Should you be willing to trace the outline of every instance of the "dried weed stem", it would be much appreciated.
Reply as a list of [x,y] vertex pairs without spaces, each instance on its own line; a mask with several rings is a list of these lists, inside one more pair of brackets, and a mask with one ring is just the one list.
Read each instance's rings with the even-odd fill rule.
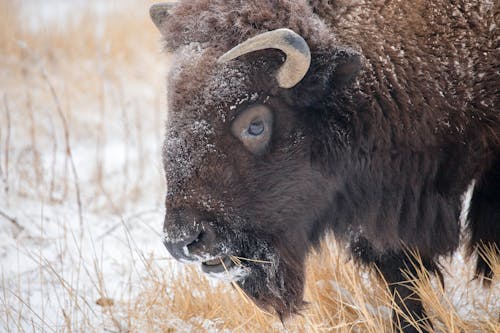
[[83,211],[79,181],[78,175],[71,148],[69,130],[67,120],[62,109],[60,101],[57,93],[46,72],[44,67],[42,66],[40,71],[43,79],[47,83],[55,104],[57,112],[63,125],[64,136],[65,142],[65,151],[66,155],[70,162],[71,168],[73,175],[78,210],[78,214],[81,230],[83,230]]

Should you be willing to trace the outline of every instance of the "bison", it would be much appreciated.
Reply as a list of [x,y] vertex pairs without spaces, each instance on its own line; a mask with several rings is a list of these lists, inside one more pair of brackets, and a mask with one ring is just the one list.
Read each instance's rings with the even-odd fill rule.
[[[214,276],[230,276],[261,307],[274,310],[282,319],[303,309],[304,257],[330,230],[358,263],[376,266],[389,285],[397,303],[412,317],[427,321],[421,301],[404,280],[403,268],[414,270],[408,250],[417,252],[427,270],[440,276],[439,258],[452,253],[459,246],[461,197],[471,183],[475,184],[467,218],[468,248],[472,254],[481,244],[489,245],[500,257],[500,64],[498,24],[499,6],[491,1],[439,0],[435,1],[263,0],[197,0],[153,5],[149,14],[161,33],[167,51],[173,53],[173,62],[168,75],[168,116],[163,158],[167,184],[164,242],[172,256],[184,262],[199,262],[203,271]],[[420,330],[404,317],[393,314],[393,323],[407,333]],[[477,260],[477,275],[492,278],[492,270],[480,256]],[[231,256],[255,259],[233,264]]]

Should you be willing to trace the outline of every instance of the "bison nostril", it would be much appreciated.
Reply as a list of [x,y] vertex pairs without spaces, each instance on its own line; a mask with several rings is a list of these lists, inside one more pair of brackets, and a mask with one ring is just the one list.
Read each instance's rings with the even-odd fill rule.
[[197,238],[187,245],[188,252],[191,254],[201,254],[198,252],[203,252],[208,250],[209,243],[208,239],[208,235],[205,231],[201,231]]
[[213,248],[216,241],[216,236],[214,232],[209,228],[204,228],[199,234],[192,242],[186,245],[188,252],[192,255],[201,255],[213,252],[214,248]]
[[183,261],[184,260],[191,261],[196,260],[190,254],[190,247],[195,246],[200,240],[200,234],[193,233],[191,236],[187,235],[182,235],[184,236],[177,239],[173,239],[164,238],[164,244],[169,252],[175,259]]
[[203,241],[203,238],[207,238],[205,236],[205,232],[203,231],[201,231],[197,237],[190,243],[186,245],[188,248],[196,246],[199,243]]
[[171,255],[176,259],[182,261],[198,261],[202,258],[205,258],[216,250],[217,238],[216,232],[210,222],[206,221],[201,221],[200,214],[190,210],[171,209],[165,216],[164,229],[165,235],[164,240],[164,244]]

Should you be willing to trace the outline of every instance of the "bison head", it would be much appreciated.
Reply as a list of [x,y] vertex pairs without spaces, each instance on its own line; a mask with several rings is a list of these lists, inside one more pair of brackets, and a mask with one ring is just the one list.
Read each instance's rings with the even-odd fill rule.
[[[167,185],[164,243],[174,258],[187,262],[199,262],[203,271],[213,276],[232,279],[261,307],[275,310],[281,317],[299,311],[303,304],[304,260],[308,249],[316,242],[331,211],[332,195],[342,184],[340,174],[322,167],[325,158],[340,161],[349,135],[345,119],[340,116],[338,123],[320,123],[325,111],[323,105],[333,96],[341,96],[346,84],[360,69],[360,56],[350,49],[330,46],[320,49],[311,49],[305,38],[289,29],[281,27],[270,31],[255,33],[251,38],[228,49],[214,32],[213,40],[203,41],[191,36],[190,42],[175,46],[173,62],[168,77],[168,94],[169,110],[163,156]],[[169,16],[182,15],[193,8],[178,6],[169,15],[170,5],[154,5],[151,10],[152,19],[164,35],[174,29],[168,25]]]

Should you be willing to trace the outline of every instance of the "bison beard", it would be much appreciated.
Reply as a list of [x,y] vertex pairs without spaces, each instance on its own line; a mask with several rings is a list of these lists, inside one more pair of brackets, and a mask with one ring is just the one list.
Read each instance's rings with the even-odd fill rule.
[[[266,242],[266,237],[261,236],[252,243],[246,246],[256,247],[252,257],[259,258],[263,258],[270,263],[264,263],[248,262],[244,264],[251,269],[249,274],[245,279],[238,281],[238,285],[244,290],[246,294],[252,298],[259,307],[268,310],[274,310],[282,320],[291,315],[300,312],[303,308],[305,304],[303,300],[304,280],[304,253],[298,253],[282,242],[276,239],[272,240],[270,236]],[[275,244],[272,248],[269,244]]]
[[241,265],[248,269],[248,273],[242,278],[235,281],[238,285],[258,306],[267,311],[275,311],[282,321],[291,315],[299,313],[304,307],[305,303],[303,299],[304,281],[304,258],[306,254],[306,247],[302,248],[295,243],[291,248],[292,243],[264,232],[252,231],[245,230],[234,232],[227,230],[217,230],[227,239],[226,243],[233,255],[241,258]]

